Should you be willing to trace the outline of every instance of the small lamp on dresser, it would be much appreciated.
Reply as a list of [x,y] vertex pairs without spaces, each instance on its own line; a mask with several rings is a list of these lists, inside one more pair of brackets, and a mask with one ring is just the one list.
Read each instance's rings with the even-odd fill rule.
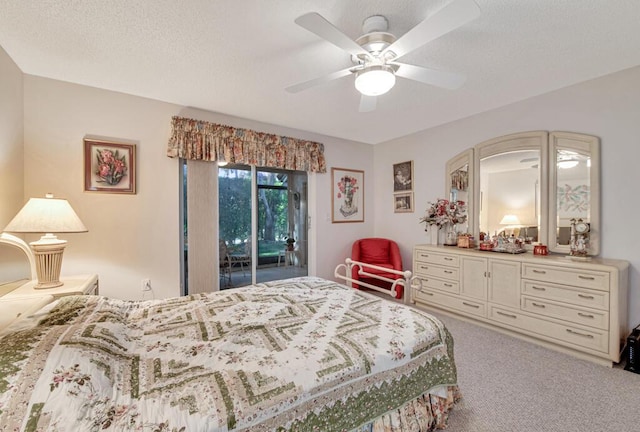
[[64,284],[60,280],[62,257],[67,241],[56,238],[55,233],[76,233],[88,231],[66,199],[54,199],[52,194],[47,194],[45,198],[31,198],[6,227],[3,231],[18,233],[45,233],[39,240],[29,243],[36,257],[36,270],[38,282],[35,286],[36,289],[54,288]]

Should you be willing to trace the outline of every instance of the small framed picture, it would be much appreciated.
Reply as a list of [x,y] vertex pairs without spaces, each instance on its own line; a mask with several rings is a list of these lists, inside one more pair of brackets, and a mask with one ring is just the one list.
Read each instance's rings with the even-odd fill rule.
[[403,193],[398,193],[394,194],[394,213],[414,212],[414,207],[413,192],[405,192]]
[[394,192],[407,191],[413,190],[413,161],[407,161],[399,163],[393,165],[393,176]]
[[364,222],[364,171],[339,168],[332,168],[331,172],[332,186],[332,223],[357,222]]
[[96,140],[84,138],[84,159],[85,191],[130,194],[136,194],[136,163],[135,158],[136,148],[135,144],[128,144]]

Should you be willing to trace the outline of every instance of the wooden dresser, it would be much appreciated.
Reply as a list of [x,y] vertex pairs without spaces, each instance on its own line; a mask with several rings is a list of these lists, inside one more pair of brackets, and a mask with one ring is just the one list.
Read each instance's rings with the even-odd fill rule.
[[423,285],[413,285],[410,301],[420,307],[446,312],[539,344],[607,365],[620,361],[620,350],[627,331],[628,261],[593,258],[588,261],[576,261],[563,256],[535,256],[530,252],[516,255],[431,245],[416,245],[413,256],[413,272]]

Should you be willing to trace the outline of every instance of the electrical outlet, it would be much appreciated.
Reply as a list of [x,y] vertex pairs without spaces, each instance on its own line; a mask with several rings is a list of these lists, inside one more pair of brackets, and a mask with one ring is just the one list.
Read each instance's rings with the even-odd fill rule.
[[151,288],[151,283],[150,279],[143,279],[141,283],[141,284],[142,291],[149,291],[153,288]]

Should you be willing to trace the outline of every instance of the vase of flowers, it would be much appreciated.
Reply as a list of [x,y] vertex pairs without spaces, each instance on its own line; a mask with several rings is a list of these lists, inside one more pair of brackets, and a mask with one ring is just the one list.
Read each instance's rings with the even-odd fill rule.
[[[426,211],[424,216],[420,219],[420,223],[425,223],[425,230],[431,234],[431,244],[438,244],[437,235],[438,231],[443,227],[447,228],[447,232],[455,233],[455,224],[463,223],[467,220],[466,209],[466,203],[460,200],[452,201],[440,198],[435,202],[428,202],[429,206]],[[448,234],[447,237],[453,239],[453,234]]]
[[354,200],[354,196],[359,188],[356,178],[346,175],[337,183],[338,191],[337,198],[345,198],[339,210],[342,215],[346,218],[355,214],[358,212],[357,204]]

